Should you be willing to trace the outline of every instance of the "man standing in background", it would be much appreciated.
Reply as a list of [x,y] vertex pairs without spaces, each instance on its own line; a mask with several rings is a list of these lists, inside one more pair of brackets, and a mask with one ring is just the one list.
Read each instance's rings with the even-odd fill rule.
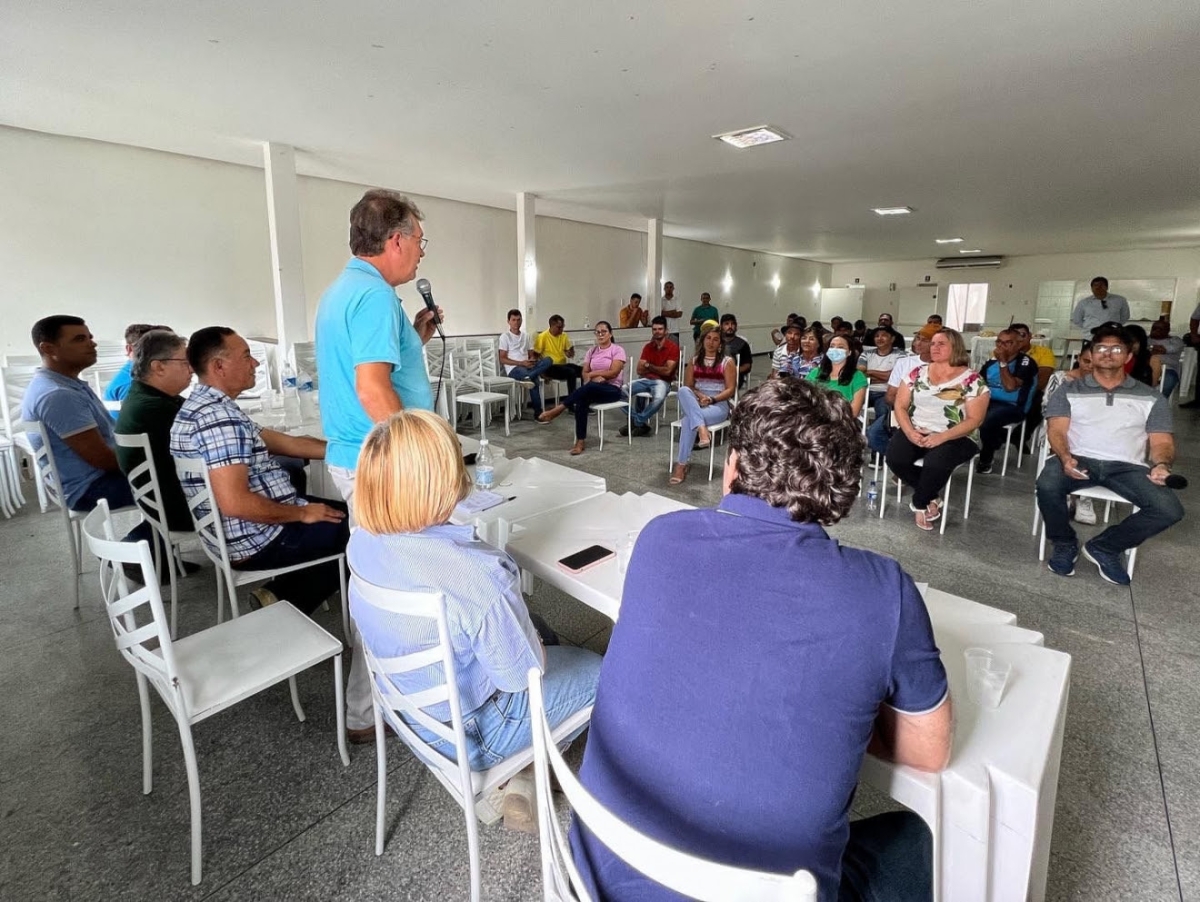
[[[373,189],[366,192],[350,213],[349,244],[353,257],[320,299],[315,326],[316,359],[321,381],[320,402],[323,429],[328,441],[326,456],[328,470],[353,515],[354,480],[360,446],[374,424],[403,409],[433,409],[434,401],[421,350],[437,329],[433,312],[421,307],[410,324],[394,289],[413,280],[426,246],[419,208],[404,196],[392,190]],[[347,696],[347,727],[350,740],[358,744],[375,740],[368,675],[359,638],[356,630]]]
[[694,308],[690,321],[693,328],[693,341],[698,341],[701,327],[707,320],[718,321],[719,312],[711,301],[711,295],[707,292],[702,292],[700,300],[700,305]]
[[673,282],[668,281],[664,284],[661,302],[661,315],[667,319],[669,329],[668,336],[677,346],[679,343],[679,337],[677,320],[682,317],[682,309],[680,301],[675,297],[675,286]]
[[1091,281],[1092,295],[1081,299],[1076,305],[1071,316],[1071,324],[1078,328],[1087,335],[1094,329],[1107,322],[1116,322],[1123,325],[1129,321],[1130,313],[1127,299],[1123,296],[1108,293],[1108,278],[1099,275]]

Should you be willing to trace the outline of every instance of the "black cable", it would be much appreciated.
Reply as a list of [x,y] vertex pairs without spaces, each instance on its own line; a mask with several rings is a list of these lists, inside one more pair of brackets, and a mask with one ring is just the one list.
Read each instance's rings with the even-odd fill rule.
[[[440,401],[440,397],[442,389],[446,366],[446,340],[444,335],[439,334],[442,344],[442,351],[441,364],[435,394],[434,410],[437,411]],[[449,415],[449,407],[447,411]]]

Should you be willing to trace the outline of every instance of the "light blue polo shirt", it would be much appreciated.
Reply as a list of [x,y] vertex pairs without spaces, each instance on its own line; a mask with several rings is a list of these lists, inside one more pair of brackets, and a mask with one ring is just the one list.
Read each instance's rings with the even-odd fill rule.
[[[73,508],[92,483],[106,472],[91,465],[70,448],[65,439],[93,428],[98,429],[103,440],[112,449],[116,446],[111,416],[90,386],[84,381],[40,367],[31,380],[22,400],[20,417],[27,422],[42,422],[48,434],[68,507]],[[40,447],[41,441],[34,431],[28,435],[34,447]]]
[[328,442],[326,461],[331,465],[355,470],[361,445],[373,425],[358,398],[355,386],[355,366],[380,362],[392,364],[391,382],[405,409],[433,409],[433,397],[424,362],[420,337],[403,311],[399,297],[372,264],[354,257],[321,297],[315,324],[316,359],[320,380],[319,396],[323,430]]

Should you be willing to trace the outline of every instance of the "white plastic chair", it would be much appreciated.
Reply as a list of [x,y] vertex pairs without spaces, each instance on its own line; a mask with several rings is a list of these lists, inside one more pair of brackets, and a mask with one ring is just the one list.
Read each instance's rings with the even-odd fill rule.
[[[597,430],[599,434],[599,449],[603,451],[604,437],[604,416],[606,412],[622,409],[629,410],[628,392],[632,383],[630,379],[633,370],[631,359],[627,357],[623,370],[623,384],[621,390],[624,394],[626,399],[609,402],[604,402],[591,405],[591,410],[595,412],[597,417]],[[632,445],[632,436],[631,431],[627,441]],[[627,414],[627,421],[631,421],[631,415]]]
[[502,392],[486,390],[483,373],[482,353],[478,348],[460,353],[460,359],[465,366],[461,369],[455,387],[473,389],[468,391],[458,393],[455,398],[456,405],[466,404],[477,408],[481,440],[486,437],[486,421],[492,403],[504,403],[505,435],[510,435],[511,406],[512,396],[508,391]]
[[[21,487],[19,458],[23,457],[30,462],[32,474],[36,477],[36,470],[32,465],[34,455],[26,430],[32,428],[19,419],[24,394],[40,362],[40,357],[37,363],[31,365],[7,363],[0,368],[0,416],[3,422],[3,437],[12,446],[3,449],[7,482],[18,507],[24,506],[25,500]],[[40,510],[45,513],[48,503],[39,481],[35,478]]]
[[[148,435],[144,433],[132,434],[116,434],[115,438],[119,447],[137,450],[143,454],[143,461],[126,474],[135,502],[162,542],[162,547],[169,549],[166,563],[169,579],[171,602],[171,634],[173,638],[177,636],[177,619],[178,607],[177,574],[183,577],[184,571],[178,557],[182,543],[197,538],[193,531],[173,531],[169,529],[161,501],[162,493]],[[163,562],[158,559],[159,546],[156,542],[152,548],[156,571],[161,575]]]
[[[228,553],[222,520],[218,510],[208,469],[202,458],[185,458],[175,457],[175,467],[182,484],[189,478],[201,477],[203,481],[201,488],[187,500],[201,548],[217,569],[217,622],[222,623],[225,591],[228,590],[232,618],[239,618],[237,587],[270,580],[280,575],[337,560],[339,568],[342,609],[343,636],[350,638],[345,562],[345,554],[331,555],[285,567],[263,570],[234,569]],[[208,511],[202,515],[197,512],[203,507]]]
[[1011,441],[1013,433],[1018,425],[1020,426],[1020,442],[1018,445],[1018,451],[1016,465],[1019,470],[1021,466],[1026,438],[1026,420],[1022,419],[1021,421],[1009,424],[1003,427],[1005,432],[1004,447],[1004,456],[1001,475],[1006,475]]
[[[1104,523],[1109,523],[1113,503],[1130,504],[1133,514],[1141,509],[1115,491],[1099,486],[1092,486],[1074,490],[1070,494],[1077,497],[1084,497],[1105,502]],[[1044,520],[1040,515],[1036,493],[1036,481],[1044,468],[1048,455],[1049,442],[1043,442],[1040,449],[1038,467],[1035,476],[1033,534],[1038,534],[1040,524],[1039,561],[1045,562],[1046,534]],[[1138,548],[1134,547],[1127,551],[1127,572],[1132,578],[1134,570]]]
[[771,873],[715,863],[680,851],[638,832],[607,809],[584,788],[565,762],[546,718],[539,670],[529,670],[530,707],[533,720],[534,760],[544,897],[545,902],[592,902],[578,871],[554,807],[550,778],[554,774],[576,818],[603,844],[626,863],[655,882],[679,894],[705,902],[817,902],[817,885],[814,877],[805,869],[789,875]]
[[454,356],[447,347],[443,354],[443,348],[437,345],[427,344],[421,348],[427,375],[430,381],[431,390],[434,394],[437,413],[447,420],[453,426],[457,420],[457,408],[455,402],[456,383],[454,368]]
[[[482,772],[470,770],[464,724],[444,596],[434,591],[404,592],[373,585],[352,574],[350,581],[358,602],[395,615],[435,622],[438,641],[426,649],[395,658],[379,659],[365,640],[362,645],[369,670],[374,713],[377,759],[376,856],[384,854],[387,771],[385,721],[464,810],[470,863],[471,900],[478,902],[481,895],[480,858],[476,807],[490,790],[504,783],[532,761],[533,749],[527,749]],[[396,688],[391,677],[440,665],[443,682],[411,696]],[[572,715],[552,733],[556,743],[579,730],[590,721],[591,706]],[[434,750],[412,730],[411,721],[454,747],[456,758],[448,758]],[[422,709],[447,702],[452,715],[449,725],[435,720]]]
[[[334,664],[335,700],[339,754],[344,765],[350,763],[345,741],[341,643],[289,604],[280,603],[175,641],[167,628],[158,584],[148,541],[124,542],[116,540],[107,503],[102,499],[84,521],[83,531],[90,550],[100,561],[100,578],[104,601],[119,652],[136,672],[142,719],[143,794],[152,792],[152,735],[148,683],[153,686],[177,722],[185,758],[191,814],[191,883],[197,886],[201,880],[201,804],[198,770],[191,726],[269,687],[287,679],[298,720],[305,721],[294,675],[332,657]],[[123,571],[124,563],[141,567],[143,587],[131,592]]]
[[[728,416],[726,419],[707,427],[710,434],[709,453],[709,468],[708,481],[712,480],[714,472],[715,452],[718,436],[730,427],[731,420]],[[672,472],[674,463],[674,447],[676,432],[682,430],[683,424],[682,417],[670,423],[670,433],[668,467],[668,473]],[[739,390],[735,383],[734,395],[730,401],[730,414],[739,401]]]
[[[38,443],[30,442],[35,473],[48,503],[58,508],[63,520],[72,561],[74,609],[78,609],[80,602],[79,577],[82,573],[82,542],[79,523],[86,517],[86,513],[72,510],[66,502],[57,465],[47,431],[41,422],[27,423],[38,437]],[[112,511],[117,512],[137,510],[135,506],[123,506]]]

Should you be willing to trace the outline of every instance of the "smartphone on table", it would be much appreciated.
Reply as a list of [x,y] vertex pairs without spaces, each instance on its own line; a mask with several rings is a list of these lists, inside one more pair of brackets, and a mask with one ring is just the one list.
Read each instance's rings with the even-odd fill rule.
[[593,545],[580,551],[564,557],[557,562],[560,569],[573,574],[581,573],[614,557],[615,553],[612,549],[599,545]]

